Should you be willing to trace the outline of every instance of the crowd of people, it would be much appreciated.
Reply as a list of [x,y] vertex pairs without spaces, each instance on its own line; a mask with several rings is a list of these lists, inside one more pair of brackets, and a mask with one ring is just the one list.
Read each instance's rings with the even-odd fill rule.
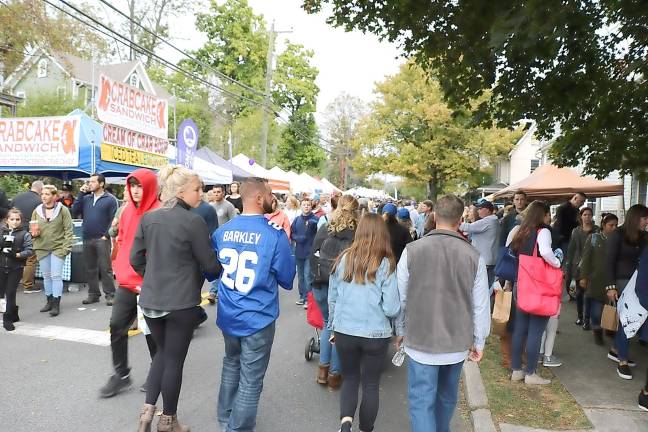
[[[548,313],[529,309],[524,277],[503,277],[496,272],[504,249],[521,262],[527,257],[540,259],[547,268],[561,271],[561,292],[576,301],[578,316],[576,324],[593,333],[594,343],[605,344],[601,320],[604,305],[617,300],[637,269],[642,282],[645,277],[648,209],[640,204],[629,208],[622,226],[614,214],[603,215],[599,229],[584,194],[578,193],[558,207],[553,219],[548,203],[528,200],[524,192],[515,193],[512,203],[499,209],[485,198],[467,206],[455,195],[442,196],[437,202],[387,199],[381,202],[345,195],[281,196],[273,194],[265,179],[251,178],[228,185],[205,186],[195,172],[181,166],[167,166],[157,173],[140,168],[127,177],[122,205],[106,188],[106,179],[100,174],[93,174],[74,199],[68,185],[63,192],[38,180],[10,203],[0,194],[0,207],[4,207],[0,263],[0,298],[4,299],[3,327],[11,332],[19,320],[16,293],[21,280],[25,293],[40,292],[33,281],[37,263],[42,273],[46,305],[40,310],[54,317],[61,313],[62,269],[73,245],[72,215],[83,218],[83,254],[87,272],[88,294],[82,304],[98,303],[103,295],[111,309],[110,330],[113,373],[99,395],[111,398],[132,385],[128,357],[128,334],[141,310],[151,363],[146,382],[140,388],[146,395],[137,426],[140,432],[150,432],[160,395],[163,405],[157,431],[189,431],[177,418],[184,363],[195,328],[207,319],[200,297],[205,278],[210,281],[208,301],[217,305],[217,323],[225,342],[217,415],[222,431],[254,431],[258,405],[271,352],[279,310],[279,286],[289,291],[297,278],[297,306],[317,305],[323,318],[316,382],[340,393],[339,431],[349,432],[356,416],[360,431],[373,431],[379,408],[379,384],[390,341],[408,356],[408,394],[411,431],[447,431],[457,402],[460,373],[465,360],[480,361],[489,331],[493,291],[513,292],[509,321],[500,337],[503,366],[511,370],[511,380],[540,386],[551,382],[537,373],[538,364],[558,368],[563,362],[554,354],[560,306]],[[619,378],[632,379],[628,339],[620,326],[613,338],[607,357],[616,363]],[[647,305],[648,287],[637,282],[637,296]],[[648,382],[639,397],[639,406],[648,411]],[[639,336],[648,340],[648,326]]]

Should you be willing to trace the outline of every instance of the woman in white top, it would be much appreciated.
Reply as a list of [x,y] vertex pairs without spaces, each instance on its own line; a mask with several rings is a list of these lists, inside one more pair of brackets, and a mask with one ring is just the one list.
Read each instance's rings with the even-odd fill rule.
[[[516,308],[513,335],[511,364],[512,368],[512,381],[520,381],[524,380],[526,384],[549,384],[551,381],[541,378],[536,372],[543,332],[545,331],[549,317],[533,315]],[[555,255],[552,249],[551,229],[548,224],[551,218],[549,205],[541,201],[534,201],[526,211],[526,215],[521,225],[512,232],[512,240],[510,244],[511,249],[519,255],[532,255],[536,241],[538,245],[538,254],[552,267],[559,268],[561,264],[559,259]],[[522,371],[522,348],[526,346],[527,363],[526,370]]]

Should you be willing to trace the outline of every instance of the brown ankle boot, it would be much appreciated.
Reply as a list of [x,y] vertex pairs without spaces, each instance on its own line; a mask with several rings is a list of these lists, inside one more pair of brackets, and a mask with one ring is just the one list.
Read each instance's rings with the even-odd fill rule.
[[329,371],[329,366],[321,366],[320,364],[317,379],[317,383],[324,385],[326,385],[328,381]]
[[158,423],[157,428],[157,432],[190,432],[190,428],[186,426],[179,424],[176,415],[171,416],[162,414]]
[[138,428],[138,432],[151,432],[151,424],[153,420],[155,413],[155,409],[156,409],[155,405],[148,404],[144,404],[141,410],[139,419]]
[[329,373],[327,382],[328,384],[328,388],[332,390],[337,390],[341,387],[342,379],[342,375],[338,373]]
[[510,369],[511,351],[511,335],[507,333],[506,336],[500,336],[500,346],[502,357],[502,366],[506,369]]

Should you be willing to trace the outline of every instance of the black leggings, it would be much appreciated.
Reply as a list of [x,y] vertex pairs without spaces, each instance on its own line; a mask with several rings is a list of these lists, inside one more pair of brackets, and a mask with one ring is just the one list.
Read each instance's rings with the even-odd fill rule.
[[335,342],[340,359],[343,381],[340,398],[340,418],[349,417],[354,418],[358,402],[358,392],[360,381],[362,385],[362,400],[359,415],[359,429],[364,432],[372,432],[379,407],[379,385],[383,364],[386,356],[390,338],[376,339],[352,336],[341,333],[335,332]]
[[18,284],[22,276],[23,271],[22,268],[10,270],[0,268],[0,298],[6,298],[6,312],[9,315],[3,316],[3,320],[13,322],[13,316],[16,306],[16,293]]
[[144,317],[157,347],[157,351],[155,355],[148,375],[146,400],[147,404],[155,405],[161,392],[163,400],[163,414],[168,415],[176,415],[178,402],[182,381],[182,376],[184,363],[192,336],[199,319],[199,306],[186,309],[173,311],[161,318],[154,318]]

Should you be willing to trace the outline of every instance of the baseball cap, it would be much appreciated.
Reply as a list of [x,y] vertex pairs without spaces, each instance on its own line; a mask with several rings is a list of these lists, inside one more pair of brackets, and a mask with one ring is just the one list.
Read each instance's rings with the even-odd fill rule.
[[394,204],[390,203],[386,203],[388,204],[385,204],[382,211],[392,216],[396,216],[397,212],[397,208]]
[[402,208],[398,210],[398,218],[403,219],[410,219],[410,215],[409,210],[405,208]]
[[476,208],[487,208],[490,210],[494,210],[494,205],[489,201],[483,198],[481,198],[474,203],[474,204]]

